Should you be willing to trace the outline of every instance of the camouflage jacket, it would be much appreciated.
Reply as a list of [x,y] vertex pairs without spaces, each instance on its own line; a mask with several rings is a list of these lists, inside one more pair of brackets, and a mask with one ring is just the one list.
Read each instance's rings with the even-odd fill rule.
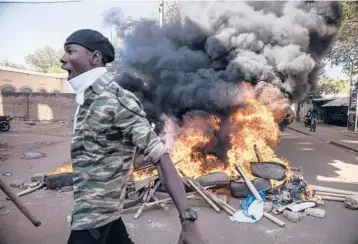
[[92,84],[85,92],[84,104],[79,107],[76,119],[76,124],[73,135],[71,147],[71,158],[73,166],[74,205],[72,210],[71,229],[76,230],[88,229],[102,226],[119,218],[123,206],[127,181],[132,170],[132,165],[136,153],[137,145],[144,153],[145,159],[154,163],[166,152],[164,145],[152,129],[141,104],[134,94],[120,87],[109,73],[105,73]]

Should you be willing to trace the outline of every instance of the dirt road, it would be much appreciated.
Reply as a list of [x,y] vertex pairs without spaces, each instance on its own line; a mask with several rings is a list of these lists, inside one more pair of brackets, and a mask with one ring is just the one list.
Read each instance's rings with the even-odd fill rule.
[[[296,243],[353,244],[358,243],[358,235],[356,229],[358,225],[358,211],[349,210],[344,207],[342,203],[330,202],[326,204],[327,216],[323,219],[317,219],[307,216],[299,223],[291,223],[285,220],[287,226],[283,228],[278,227],[265,219],[256,224],[242,224],[232,223],[224,212],[219,214],[208,208],[200,208],[200,218],[198,222],[205,236],[211,244],[262,243]],[[36,125],[30,125],[23,122],[13,122],[11,132],[0,134],[2,146],[1,154],[5,160],[0,164],[1,177],[9,182],[16,179],[26,179],[35,173],[50,171],[69,159],[69,143],[72,124],[66,123],[36,123]],[[0,244],[65,244],[68,237],[69,231],[67,223],[67,217],[71,210],[72,198],[72,192],[62,192],[46,190],[41,190],[31,194],[21,197],[27,205],[42,222],[42,226],[36,228],[17,210],[12,203],[6,200],[4,195],[0,191],[0,203],[3,207],[0,211]],[[277,151],[279,155],[292,161],[294,166],[304,166],[304,177],[312,183],[350,190],[358,190],[356,184],[346,182],[348,178],[330,164],[335,160],[339,160],[353,166],[357,164],[356,156],[343,150],[305,136],[290,132],[285,134]],[[136,244],[173,244],[177,242],[180,229],[176,209],[172,205],[170,212],[165,214],[161,209],[146,211],[138,220],[134,220],[133,214],[125,214],[124,218],[130,234]],[[22,153],[30,150],[46,153],[47,157],[34,160],[21,159]],[[341,182],[331,182],[326,180],[328,176],[343,181]],[[229,199],[232,205],[238,207],[240,202],[235,199]],[[1,175],[5,172],[11,172],[13,176],[7,177]],[[318,176],[325,176],[324,180]]]

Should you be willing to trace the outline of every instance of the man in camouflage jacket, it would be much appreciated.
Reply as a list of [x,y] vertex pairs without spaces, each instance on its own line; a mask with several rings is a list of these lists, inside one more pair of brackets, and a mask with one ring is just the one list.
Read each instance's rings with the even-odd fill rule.
[[133,243],[129,237],[121,217],[121,211],[123,207],[126,185],[130,175],[137,147],[144,151],[145,159],[154,163],[158,171],[161,181],[167,188],[179,212],[182,229],[178,243],[197,244],[202,244],[204,241],[196,224],[196,213],[189,207],[183,185],[169,156],[166,149],[160,139],[151,128],[141,104],[134,94],[124,89],[116,83],[111,75],[106,70],[105,65],[114,60],[114,48],[107,38],[97,31],[86,29],[75,32],[68,37],[64,45],[65,53],[61,60],[62,68],[68,71],[68,82],[76,94],[76,101],[78,105],[74,121],[74,127],[71,148],[71,157],[73,168],[74,203],[71,218],[71,233],[67,244],[80,244],[105,243],[128,244]]

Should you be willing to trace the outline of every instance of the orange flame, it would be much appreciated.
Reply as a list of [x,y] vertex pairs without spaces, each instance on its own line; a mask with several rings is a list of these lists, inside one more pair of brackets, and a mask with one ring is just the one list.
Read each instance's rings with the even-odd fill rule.
[[[223,162],[214,155],[209,152],[205,151],[215,139],[214,133],[220,129],[220,118],[213,115],[207,117],[197,116],[185,119],[172,149],[171,157],[174,162],[182,159],[181,163],[176,166],[190,177],[197,177],[201,175],[215,172],[224,171],[230,176],[236,176],[238,175],[234,165],[238,164],[242,166],[250,178],[254,178],[251,172],[250,164],[257,161],[254,147],[255,143],[260,150],[263,161],[271,161],[283,164],[288,166],[288,161],[277,157],[273,149],[278,145],[281,134],[277,122],[286,116],[289,104],[286,98],[282,97],[281,93],[278,88],[271,86],[258,86],[258,89],[254,89],[249,83],[244,83],[244,96],[240,98],[245,105],[237,109],[231,114],[230,119],[229,147],[227,151],[227,162]],[[135,180],[141,179],[153,174],[153,171],[148,172],[135,172]],[[287,178],[291,177],[291,173],[289,167],[287,167]],[[277,185],[283,182],[270,181],[273,185]]]
[[52,175],[64,173],[71,173],[73,172],[72,163],[70,162],[68,162],[58,167],[53,171],[48,172],[47,175]]

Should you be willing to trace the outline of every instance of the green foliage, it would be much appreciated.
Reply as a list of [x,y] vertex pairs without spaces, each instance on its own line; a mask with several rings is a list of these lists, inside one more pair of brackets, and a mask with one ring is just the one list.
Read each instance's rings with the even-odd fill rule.
[[340,29],[336,36],[336,39],[327,55],[327,57],[333,65],[342,65],[345,72],[349,75],[351,68],[352,64],[358,65],[358,2],[352,1],[341,1],[342,7],[343,21]]
[[318,88],[317,92],[323,95],[324,94],[332,94],[345,93],[349,93],[349,84],[347,81],[340,79],[335,79],[327,77],[323,77],[323,78],[319,80],[318,84]]
[[1,66],[12,68],[21,69],[25,69],[27,68],[23,65],[12,62],[8,60],[3,60],[5,61],[0,62],[0,66]]
[[60,72],[65,72],[60,68],[61,66],[60,59],[62,56],[64,52],[61,48],[60,50],[55,50],[54,48],[47,46],[42,47],[36,50],[32,53],[28,54],[25,58],[26,63],[28,64],[35,69],[42,72],[48,73],[52,73],[53,71]]

